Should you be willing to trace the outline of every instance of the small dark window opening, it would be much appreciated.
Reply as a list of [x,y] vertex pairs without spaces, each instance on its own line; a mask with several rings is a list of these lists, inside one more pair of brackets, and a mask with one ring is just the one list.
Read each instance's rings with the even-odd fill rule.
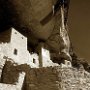
[[23,37],[22,38],[23,40]]
[[70,62],[66,63],[69,65],[70,65]]
[[35,59],[33,57],[33,63],[35,63]]
[[17,49],[14,49],[14,54],[17,55]]

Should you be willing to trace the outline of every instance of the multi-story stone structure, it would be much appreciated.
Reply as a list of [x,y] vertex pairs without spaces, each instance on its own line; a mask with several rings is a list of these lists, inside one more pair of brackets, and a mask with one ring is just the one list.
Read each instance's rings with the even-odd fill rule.
[[39,51],[39,55],[35,53],[31,52],[33,53],[29,53],[29,51],[27,49],[27,38],[21,34],[13,28],[10,28],[10,29],[6,31],[1,33],[0,36],[0,43],[1,41],[0,46],[0,52],[2,56],[7,56],[5,57],[13,59],[14,62],[20,65],[21,64],[25,64],[25,63],[29,65],[31,65],[29,66],[33,68],[38,67],[36,68],[40,67],[53,66],[54,64],[50,59],[50,55],[49,50],[45,49],[43,46],[43,44],[41,45],[39,49],[40,49]]
[[[35,53],[29,53],[29,51],[27,49],[27,38],[21,34],[13,28],[10,29],[6,31],[1,33],[0,36],[0,79],[1,81],[0,86],[0,90],[37,90],[90,90],[90,73],[84,70],[84,68],[81,68],[77,69],[73,67],[71,62],[66,60],[64,60],[65,62],[60,64],[60,65],[57,64],[52,62],[50,59],[50,53],[47,47],[46,48],[42,42],[37,48],[39,54]],[[10,62],[9,64],[6,62]],[[20,73],[23,72],[25,73]],[[54,67],[51,67],[52,66]]]
[[[21,63],[25,63],[25,59],[27,63],[28,59],[28,55],[27,46],[27,38],[25,37],[14,29],[15,28],[12,28],[6,31],[1,33],[0,35],[0,39],[1,45],[0,43],[1,48],[0,46],[1,52],[2,54],[3,52],[4,56],[11,58],[17,63],[19,64],[19,63],[23,64]],[[24,55],[26,56],[23,56]]]

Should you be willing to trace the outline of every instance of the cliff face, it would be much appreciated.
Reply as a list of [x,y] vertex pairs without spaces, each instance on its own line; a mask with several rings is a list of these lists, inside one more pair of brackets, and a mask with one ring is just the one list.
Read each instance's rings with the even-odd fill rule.
[[[1,84],[6,84],[5,85],[9,84],[13,86],[17,82],[18,82],[19,73],[21,72],[25,72],[26,74],[25,79],[24,77],[23,83],[21,87],[23,89],[14,89],[17,90],[90,90],[90,73],[89,73],[82,68],[77,69],[72,67],[70,68],[71,67],[67,67],[61,68],[60,66],[56,67],[39,68],[35,69],[37,68],[31,68],[27,65],[20,65],[18,66],[14,65],[10,62],[6,62],[5,66],[4,66],[1,78],[1,81],[0,86]],[[6,89],[3,89],[3,85],[2,86],[2,87],[1,86],[2,90],[4,90]],[[9,88],[8,90],[10,90]],[[12,88],[11,90],[13,90]],[[7,87],[8,89],[8,86]]]

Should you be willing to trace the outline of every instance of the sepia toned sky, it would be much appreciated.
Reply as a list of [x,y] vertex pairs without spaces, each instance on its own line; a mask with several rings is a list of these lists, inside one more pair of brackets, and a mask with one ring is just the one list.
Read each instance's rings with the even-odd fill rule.
[[90,0],[72,0],[70,1],[69,14],[69,22],[70,36],[72,42],[74,47],[75,52],[76,52],[79,57],[84,58],[90,63]]

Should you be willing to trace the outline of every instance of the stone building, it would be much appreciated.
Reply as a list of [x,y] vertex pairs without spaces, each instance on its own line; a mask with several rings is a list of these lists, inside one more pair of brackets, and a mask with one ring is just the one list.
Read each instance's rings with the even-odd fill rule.
[[1,45],[0,43],[1,48],[0,46],[1,50],[1,52],[6,56],[13,59],[13,61],[14,59],[16,63],[24,63],[25,59],[27,62],[28,58],[27,45],[27,38],[22,35],[13,28],[10,29],[6,31],[1,33],[0,35],[0,39]]
[[17,31],[13,28],[10,28],[10,29],[6,31],[1,33],[0,36],[0,52],[3,58],[3,56],[4,56],[8,58],[10,58],[16,63],[20,65],[21,64],[26,64],[31,65],[29,66],[33,68],[37,67],[35,68],[42,67],[54,66],[57,65],[53,63],[50,59],[50,53],[48,49],[46,47],[45,49],[43,44],[44,43],[40,44],[39,49],[39,54],[35,53],[31,52],[33,53],[29,53],[29,51],[27,49],[27,37],[24,36]]
[[[50,57],[50,53],[47,47],[42,43],[41,42],[37,48],[38,54],[36,53],[29,53],[29,51],[27,49],[27,38],[21,34],[13,28],[10,28],[10,29],[6,31],[1,33],[0,36],[0,82],[0,90],[37,90],[90,90],[90,73],[84,70],[84,68],[77,69],[73,67],[70,61],[64,60],[65,62],[60,65],[53,63]],[[9,61],[10,62],[5,62],[5,60]],[[17,64],[12,64],[15,63]],[[54,67],[51,67],[52,66]]]
[[37,47],[36,51],[39,53],[39,57],[40,67],[46,67],[53,66],[57,66],[58,64],[52,62],[50,52],[48,48],[48,46],[47,46],[43,43],[41,42]]
[[[32,57],[33,55],[29,53],[28,49],[27,51],[27,38],[21,34],[13,28],[10,28],[10,29],[6,31],[1,33],[0,36],[0,52],[2,56],[6,56],[7,58],[11,58],[14,62],[20,65],[21,64],[25,64],[25,63],[31,66],[32,67],[37,67],[40,65],[36,64],[38,63],[40,62],[37,60],[35,61],[37,61],[35,65],[35,62],[34,64],[32,59],[33,59]],[[36,58],[34,59],[37,59],[39,58],[35,56]]]

